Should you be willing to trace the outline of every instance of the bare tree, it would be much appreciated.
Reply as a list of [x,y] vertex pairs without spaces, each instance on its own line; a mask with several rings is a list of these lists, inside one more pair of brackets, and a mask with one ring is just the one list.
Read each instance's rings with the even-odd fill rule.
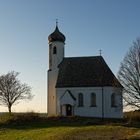
[[11,113],[11,109],[12,105],[19,103],[19,101],[23,100],[24,99],[32,99],[33,95],[32,97],[31,91],[31,87],[26,84],[22,84],[17,78],[17,77],[19,74],[20,73],[16,72],[13,71],[8,73],[4,75],[1,75],[0,78],[0,104],[5,106],[8,107],[9,113],[10,115]]
[[124,88],[123,95],[125,103],[125,105],[130,105],[132,107],[136,107],[134,108],[140,109],[140,39],[137,39],[133,44],[129,51],[124,58],[121,64],[120,69],[118,73],[118,78],[120,82],[123,86]]

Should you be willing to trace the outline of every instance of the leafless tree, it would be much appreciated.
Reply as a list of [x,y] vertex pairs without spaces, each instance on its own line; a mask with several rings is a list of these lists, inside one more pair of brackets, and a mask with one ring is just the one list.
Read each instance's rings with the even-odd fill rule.
[[11,109],[12,105],[19,103],[19,101],[26,99],[32,99],[33,95],[32,97],[31,91],[31,87],[26,84],[22,84],[17,78],[17,77],[19,74],[20,73],[16,72],[13,71],[8,73],[4,75],[1,75],[0,78],[0,104],[5,106],[8,107],[9,114],[11,114]]
[[120,82],[123,86],[124,88],[123,95],[125,103],[125,105],[130,105],[132,107],[136,107],[134,108],[140,109],[140,38],[135,41],[130,49],[124,58],[121,64],[118,74],[118,78]]

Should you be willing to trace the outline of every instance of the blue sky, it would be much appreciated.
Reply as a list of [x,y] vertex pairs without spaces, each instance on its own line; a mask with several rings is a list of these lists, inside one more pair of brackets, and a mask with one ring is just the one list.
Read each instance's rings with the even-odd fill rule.
[[[73,56],[94,56],[99,55],[99,50],[102,49],[102,55],[115,75],[119,69],[119,65],[129,48],[136,39],[136,38],[140,37],[140,7],[140,0],[0,0],[0,69],[0,75],[8,72],[12,70],[20,72],[19,79],[32,87],[32,92],[35,96],[32,101],[26,102],[22,102],[11,109],[14,111],[27,111],[46,112],[47,86],[48,53],[48,42],[47,38],[49,34],[53,32],[55,27],[55,19],[59,19],[59,27],[60,31],[64,33],[66,37],[65,53],[66,57]],[[7,108],[0,106],[0,111],[7,111]]]

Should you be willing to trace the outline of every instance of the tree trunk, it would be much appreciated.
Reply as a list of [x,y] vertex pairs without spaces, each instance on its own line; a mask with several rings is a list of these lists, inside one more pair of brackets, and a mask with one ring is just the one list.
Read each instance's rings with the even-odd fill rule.
[[11,115],[11,106],[8,106],[9,115]]

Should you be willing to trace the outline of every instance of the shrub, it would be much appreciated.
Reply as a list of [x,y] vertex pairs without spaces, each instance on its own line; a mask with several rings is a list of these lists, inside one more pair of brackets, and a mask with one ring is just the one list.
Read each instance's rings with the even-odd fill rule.
[[0,116],[0,124],[6,124],[10,122],[13,118],[13,115],[9,115],[9,113],[5,113],[1,115]]
[[140,121],[140,111],[136,111],[138,110],[134,111],[126,112],[124,114],[124,118],[131,122],[132,121]]
[[19,124],[26,123],[33,122],[33,121],[41,119],[40,118],[40,117],[38,113],[30,112],[28,112],[26,113],[14,114],[14,119],[12,121],[16,123],[21,123]]

